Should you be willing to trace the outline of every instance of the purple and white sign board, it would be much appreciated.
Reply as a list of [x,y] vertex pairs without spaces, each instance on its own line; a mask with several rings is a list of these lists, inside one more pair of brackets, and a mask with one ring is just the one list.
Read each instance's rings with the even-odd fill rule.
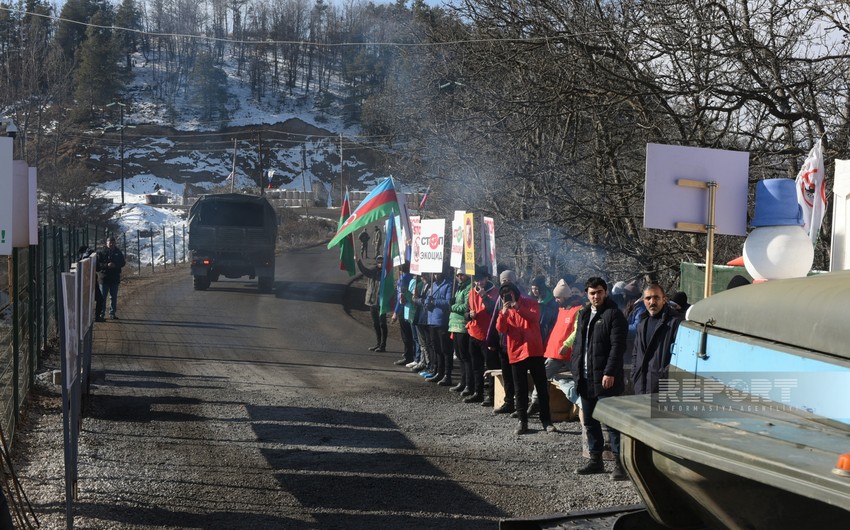
[[679,186],[676,181],[683,179],[717,183],[715,207],[715,234],[743,236],[747,234],[747,213],[749,152],[655,144],[649,143],[647,147],[644,213],[644,227],[666,230],[680,230],[675,223],[688,223],[704,225],[708,222],[708,190]]

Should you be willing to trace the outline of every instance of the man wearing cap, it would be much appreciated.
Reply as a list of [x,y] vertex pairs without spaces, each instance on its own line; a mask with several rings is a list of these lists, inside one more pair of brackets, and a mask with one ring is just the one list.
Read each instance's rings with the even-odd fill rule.
[[[600,277],[590,277],[584,285],[589,302],[577,314],[575,339],[571,359],[573,376],[581,399],[584,422],[591,461],[574,472],[581,475],[605,472],[602,457],[604,442],[601,423],[592,416],[598,400],[608,397],[621,395],[625,389],[624,356],[628,326],[624,315],[607,295],[607,283]],[[620,461],[620,436],[618,431],[608,427],[611,450],[615,458],[611,480],[623,480],[627,478]]]
[[[473,280],[474,284],[469,293],[469,309],[466,326],[470,339],[470,354],[472,366],[472,376],[473,386],[466,389],[462,394],[466,396],[463,402],[472,403],[480,403],[484,401],[484,373],[487,363],[488,349],[486,345],[486,340],[491,320],[496,308],[496,302],[498,298],[498,291],[495,286],[490,280],[489,272],[486,266],[478,265],[475,269]],[[513,399],[505,404],[502,408],[510,402],[509,410],[504,410],[501,412],[513,412]],[[497,353],[492,353],[493,364],[499,366]]]
[[380,281],[383,262],[383,257],[379,254],[376,258],[376,263],[375,267],[366,267],[359,256],[356,257],[356,263],[361,273],[367,280],[367,286],[365,300],[365,304],[370,307],[370,312],[376,336],[376,345],[367,349],[371,351],[382,352],[386,351],[387,331],[387,321],[386,314],[380,314]]

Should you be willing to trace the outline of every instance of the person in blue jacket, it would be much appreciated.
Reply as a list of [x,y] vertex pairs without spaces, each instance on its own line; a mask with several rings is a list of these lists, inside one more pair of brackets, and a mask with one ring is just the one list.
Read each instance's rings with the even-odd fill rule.
[[431,339],[432,347],[436,362],[436,373],[426,379],[430,382],[437,382],[444,386],[452,386],[453,354],[453,345],[448,328],[448,321],[452,303],[452,292],[453,280],[451,266],[445,262],[442,273],[436,274],[426,301],[427,318]]

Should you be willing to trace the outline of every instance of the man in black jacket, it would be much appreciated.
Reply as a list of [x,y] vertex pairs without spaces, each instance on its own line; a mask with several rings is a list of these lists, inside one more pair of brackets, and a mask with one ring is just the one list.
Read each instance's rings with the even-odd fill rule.
[[634,383],[635,394],[658,393],[659,379],[666,377],[671,358],[672,348],[681,319],[678,313],[668,303],[666,295],[661,287],[654,283],[646,287],[643,292],[643,299],[647,312],[643,314],[637,328],[633,352],[632,379]]
[[[628,325],[624,315],[607,295],[607,283],[600,277],[590,277],[584,286],[590,303],[579,311],[576,323],[576,332],[572,356],[572,371],[580,397],[590,456],[590,462],[574,472],[581,475],[605,472],[602,457],[604,442],[601,423],[592,416],[599,399],[622,394],[625,388],[625,382],[623,360],[628,329]],[[615,465],[611,475],[611,480],[626,480],[626,476],[619,459],[620,447],[619,432],[608,427],[610,446],[615,458]]]
[[125,259],[123,254],[120,249],[116,246],[114,237],[111,236],[106,239],[106,247],[97,252],[97,264],[98,278],[104,302],[101,307],[100,314],[96,315],[99,321],[103,321],[105,310],[105,302],[108,294],[110,301],[110,318],[116,321],[117,299],[118,287],[120,282],[121,270],[125,264]]

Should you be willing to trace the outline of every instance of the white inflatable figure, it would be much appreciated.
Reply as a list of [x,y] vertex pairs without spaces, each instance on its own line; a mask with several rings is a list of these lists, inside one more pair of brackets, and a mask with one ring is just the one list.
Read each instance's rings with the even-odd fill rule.
[[790,179],[768,179],[757,182],[756,189],[755,214],[751,224],[753,228],[745,241],[743,248],[744,265],[755,282],[781,278],[805,277],[810,270],[814,259],[814,249],[809,237],[803,228],[802,211],[797,201],[795,181]]

